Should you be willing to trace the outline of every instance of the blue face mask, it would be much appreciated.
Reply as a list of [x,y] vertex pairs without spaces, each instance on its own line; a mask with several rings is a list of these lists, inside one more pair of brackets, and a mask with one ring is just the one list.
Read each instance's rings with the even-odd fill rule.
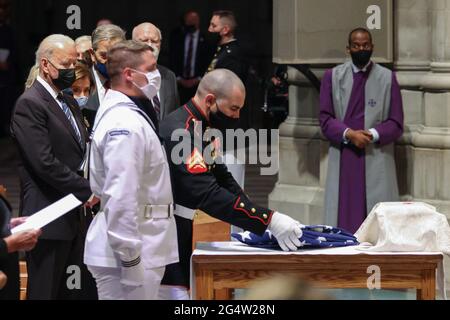
[[105,63],[101,63],[97,62],[95,65],[95,66],[97,70],[104,78],[109,79],[110,79]]
[[79,97],[74,99],[76,100],[78,104],[81,109],[85,107],[88,101],[88,97],[84,96]]

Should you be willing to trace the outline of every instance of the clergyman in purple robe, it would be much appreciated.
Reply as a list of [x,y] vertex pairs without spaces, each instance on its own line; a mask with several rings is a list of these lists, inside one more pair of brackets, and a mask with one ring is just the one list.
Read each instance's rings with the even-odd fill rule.
[[370,60],[374,47],[370,32],[363,28],[357,28],[350,33],[347,51],[351,56],[351,60],[326,72],[322,80],[320,95],[320,111],[319,120],[323,134],[330,142],[325,199],[325,223],[355,232],[359,227],[375,204],[379,202],[398,201],[398,190],[394,154],[394,142],[403,134],[403,109],[400,89],[394,72]]

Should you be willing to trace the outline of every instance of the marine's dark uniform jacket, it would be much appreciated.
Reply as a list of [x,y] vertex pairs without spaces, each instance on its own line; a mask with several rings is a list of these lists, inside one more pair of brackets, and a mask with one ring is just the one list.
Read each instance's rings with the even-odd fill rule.
[[[216,218],[255,233],[262,234],[270,223],[273,211],[256,205],[248,198],[229,172],[224,164],[208,160],[208,156],[204,154],[205,150],[214,154],[214,148],[210,145],[218,142],[204,141],[205,131],[209,130],[209,124],[205,116],[192,100],[185,105],[175,111],[162,121],[160,127],[160,134],[166,149],[170,167],[173,191],[175,204],[192,209],[199,209]],[[178,265],[175,271],[172,265],[167,267],[163,284],[169,284],[189,286],[189,262],[192,244],[192,221],[175,216],[177,220],[181,269]],[[179,164],[175,164],[172,158],[172,150],[179,156],[180,142],[185,147],[189,146],[190,154],[183,155],[183,161]],[[180,130],[185,133],[184,137],[172,142],[171,135],[176,130]],[[170,277],[168,273],[173,273]]]
[[207,72],[210,72],[216,69],[222,68],[227,69],[233,72],[245,83],[248,73],[248,66],[245,60],[237,40],[233,40],[223,45],[219,45],[209,66]]
[[192,100],[187,104],[177,110],[161,123],[160,133],[165,145],[168,157],[170,158],[172,150],[180,141],[171,141],[172,132],[177,129],[185,129],[193,138],[183,143],[190,143],[191,154],[186,156],[184,162],[176,165],[169,159],[173,186],[173,190],[175,203],[193,209],[199,209],[218,219],[259,234],[264,232],[270,221],[272,211],[258,206],[251,202],[229,172],[224,164],[207,162],[207,156],[203,157],[203,153],[211,142],[203,141],[203,146],[199,147],[194,144],[194,134],[203,136],[208,128],[208,122],[200,109],[195,106]]

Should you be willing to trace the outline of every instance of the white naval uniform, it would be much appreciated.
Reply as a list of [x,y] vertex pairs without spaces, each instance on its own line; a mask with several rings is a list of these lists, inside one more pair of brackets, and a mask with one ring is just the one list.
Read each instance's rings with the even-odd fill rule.
[[101,199],[101,209],[93,220],[88,230],[85,247],[84,261],[96,280],[100,299],[156,299],[165,266],[178,261],[176,225],[173,216],[173,200],[168,163],[164,149],[148,117],[126,95],[114,90],[108,90],[98,111],[91,144],[90,162],[90,183],[93,193]]

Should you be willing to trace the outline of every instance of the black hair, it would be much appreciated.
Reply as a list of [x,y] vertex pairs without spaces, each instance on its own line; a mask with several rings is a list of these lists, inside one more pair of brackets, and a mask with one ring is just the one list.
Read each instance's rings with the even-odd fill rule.
[[352,36],[353,34],[358,32],[365,33],[369,35],[370,42],[372,43],[372,36],[370,32],[370,31],[365,28],[361,27],[359,27],[354,29],[349,33],[348,40],[349,47],[351,44]]

